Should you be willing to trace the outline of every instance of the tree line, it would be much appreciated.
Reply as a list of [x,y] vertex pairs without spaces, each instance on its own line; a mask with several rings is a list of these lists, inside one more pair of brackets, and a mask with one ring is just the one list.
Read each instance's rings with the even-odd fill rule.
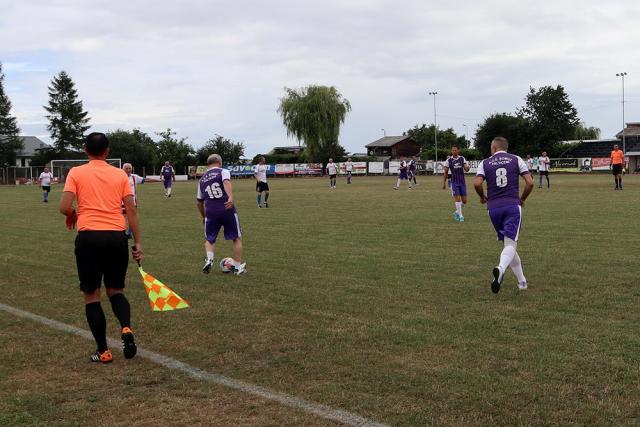
[[[437,130],[438,144],[438,158],[445,158],[452,145],[458,145],[466,157],[476,160],[490,155],[490,143],[494,136],[504,136],[509,140],[511,151],[522,156],[546,151],[552,156],[559,156],[571,147],[561,142],[565,140],[597,139],[601,135],[598,128],[588,126],[579,120],[577,112],[562,85],[528,89],[524,105],[513,113],[496,113],[486,118],[476,130],[473,145],[462,135],[458,135],[452,128],[438,129],[432,124],[418,124],[402,133],[412,137],[421,147],[421,158],[426,159],[435,158],[434,134]],[[298,153],[276,152],[265,156],[270,163],[325,162],[331,157],[338,161],[346,159],[346,151],[339,142],[340,129],[351,109],[351,103],[334,87],[311,85],[299,89],[285,88],[277,110],[288,135],[297,139],[304,149]],[[236,163],[244,156],[245,144],[216,134],[196,150],[183,138],[179,138],[174,130],[169,128],[151,135],[139,129],[127,130],[119,129],[107,132],[110,143],[110,157],[123,159],[138,168],[154,169],[169,159],[179,171],[190,165],[205,164],[208,155],[215,152],[221,155],[226,163]],[[49,102],[44,108],[53,145],[49,149],[41,150],[32,160],[32,164],[43,165],[54,159],[85,158],[82,148],[84,136],[90,128],[90,118],[68,73],[62,71],[52,79],[48,88]],[[22,149],[17,120],[11,114],[11,103],[4,89],[4,76],[0,62],[0,166],[14,165],[17,153]]]

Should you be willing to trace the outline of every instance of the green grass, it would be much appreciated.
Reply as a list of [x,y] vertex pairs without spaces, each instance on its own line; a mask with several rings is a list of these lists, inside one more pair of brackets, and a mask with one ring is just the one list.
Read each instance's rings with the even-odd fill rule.
[[[440,179],[420,177],[416,191],[393,191],[394,178],[356,178],[350,187],[339,181],[337,190],[329,190],[326,179],[271,179],[270,209],[256,209],[253,180],[233,181],[243,231],[248,274],[243,277],[200,273],[203,257],[201,222],[194,203],[195,183],[176,184],[172,199],[165,199],[158,184],[140,186],[140,209],[146,269],[191,302],[193,309],[164,313],[150,313],[142,285],[132,263],[127,284],[139,345],[201,368],[275,389],[395,425],[459,424],[629,424],[640,419],[639,316],[637,203],[640,197],[640,177],[625,177],[626,190],[614,193],[610,176],[552,176],[553,189],[536,190],[527,203],[519,249],[531,289],[520,292],[510,271],[498,296],[490,292],[491,268],[496,264],[501,250],[484,208],[471,193],[463,224],[452,222],[453,203],[448,191],[441,190]],[[139,359],[125,362],[117,351],[113,366],[99,368],[85,362],[93,344],[0,312],[0,338],[7,357],[0,366],[0,424],[91,424],[91,411],[108,403],[107,420],[127,424],[142,423],[137,410],[152,411],[150,390],[156,390],[192,423],[203,422],[185,408],[198,407],[206,419],[217,424],[291,425],[327,423],[320,419],[215,386],[198,383]],[[49,205],[41,204],[37,187],[0,187],[0,211],[3,221],[0,255],[0,302],[86,329],[72,251],[74,234],[67,231],[57,208],[61,187],[55,186]],[[99,391],[104,386],[124,395],[126,404],[105,398]],[[221,240],[216,250],[216,260],[231,254],[230,244]],[[117,335],[113,316],[103,299],[112,337]]]

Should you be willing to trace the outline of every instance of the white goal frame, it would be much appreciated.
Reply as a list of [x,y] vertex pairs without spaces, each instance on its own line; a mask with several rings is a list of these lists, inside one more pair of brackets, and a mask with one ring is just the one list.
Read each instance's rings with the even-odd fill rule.
[[[54,160],[51,160],[50,163],[51,172],[57,180],[58,183],[63,183],[65,180],[69,170],[73,167],[88,163],[90,159],[58,159]],[[121,158],[110,158],[105,161],[115,167],[122,168],[122,163]]]

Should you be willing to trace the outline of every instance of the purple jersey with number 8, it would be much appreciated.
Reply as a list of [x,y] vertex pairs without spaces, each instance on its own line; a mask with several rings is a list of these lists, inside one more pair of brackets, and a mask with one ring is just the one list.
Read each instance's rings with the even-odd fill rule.
[[228,212],[235,213],[235,207],[226,211],[224,204],[229,200],[223,184],[225,180],[230,180],[230,171],[220,168],[210,168],[201,178],[198,185],[197,200],[204,201],[205,211],[205,216],[209,218]]
[[489,158],[482,161],[478,168],[477,176],[482,176],[487,183],[487,206],[489,210],[512,205],[520,205],[519,182],[520,177],[529,173],[526,163],[518,156],[502,151],[498,151]]

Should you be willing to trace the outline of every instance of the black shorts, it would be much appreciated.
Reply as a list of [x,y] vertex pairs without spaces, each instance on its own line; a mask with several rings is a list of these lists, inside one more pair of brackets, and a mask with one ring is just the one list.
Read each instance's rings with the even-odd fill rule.
[[125,280],[129,257],[127,235],[122,231],[79,231],[75,241],[75,254],[81,292],[90,293],[100,288],[103,277],[106,288],[122,289],[125,285]]
[[335,174],[331,175],[329,175],[330,180],[331,179],[335,179],[337,175]]
[[549,172],[547,171],[539,171],[539,175],[542,176],[548,176]]
[[622,164],[615,164],[613,165],[612,166],[612,171],[613,175],[621,175],[622,173]]
[[49,186],[42,186],[42,190],[45,192],[50,192],[50,188],[52,187]]
[[264,182],[257,182],[256,187],[256,191],[259,192],[269,191],[269,188],[268,183]]

